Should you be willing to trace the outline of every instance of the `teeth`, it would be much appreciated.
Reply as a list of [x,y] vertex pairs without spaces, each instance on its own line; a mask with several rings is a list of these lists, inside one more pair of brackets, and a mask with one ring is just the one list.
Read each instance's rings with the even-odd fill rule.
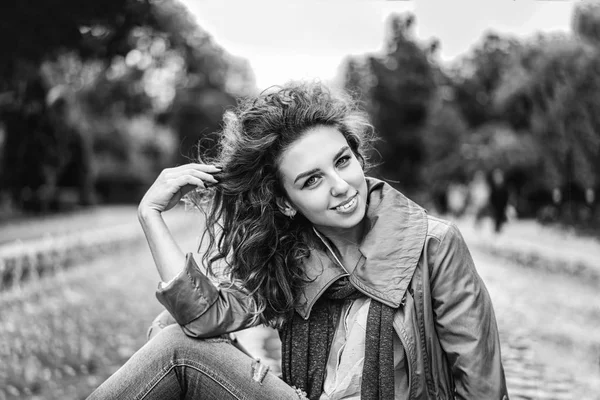
[[353,207],[355,202],[356,202],[356,197],[354,197],[351,201],[342,206],[336,207],[337,210],[342,211],[346,211]]

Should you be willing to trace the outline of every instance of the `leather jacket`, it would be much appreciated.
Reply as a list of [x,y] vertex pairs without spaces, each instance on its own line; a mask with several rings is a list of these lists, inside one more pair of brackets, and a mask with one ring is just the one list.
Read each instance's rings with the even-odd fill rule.
[[[304,264],[307,275],[313,280],[306,285],[302,294],[303,300],[295,309],[303,317],[308,318],[312,307],[321,294],[336,280],[347,275],[353,284],[366,295],[397,309],[393,323],[395,331],[403,344],[409,375],[409,399],[459,399],[506,400],[508,397],[501,357],[499,336],[491,300],[483,282],[476,270],[471,256],[462,235],[454,224],[427,214],[425,210],[385,183],[368,177],[369,199],[367,233],[359,248],[362,256],[355,268],[347,272],[336,263],[329,251],[313,250]],[[191,253],[187,255],[185,270],[166,287],[159,287],[156,293],[158,299],[189,336],[201,338],[216,336],[250,327],[254,302],[240,287],[230,283],[222,283],[217,287],[200,271]]]

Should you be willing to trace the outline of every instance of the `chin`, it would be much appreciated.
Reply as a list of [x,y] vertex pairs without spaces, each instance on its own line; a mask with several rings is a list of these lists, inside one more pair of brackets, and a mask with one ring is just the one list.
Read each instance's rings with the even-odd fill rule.
[[351,222],[353,223],[348,223],[340,224],[339,228],[342,229],[346,229],[346,230],[354,228],[358,226],[362,220],[363,219],[359,219],[359,220]]
[[348,229],[353,228],[360,224],[364,218],[366,213],[366,208],[363,203],[357,211],[352,215],[345,218],[336,218],[336,221],[332,221],[334,226],[339,228]]

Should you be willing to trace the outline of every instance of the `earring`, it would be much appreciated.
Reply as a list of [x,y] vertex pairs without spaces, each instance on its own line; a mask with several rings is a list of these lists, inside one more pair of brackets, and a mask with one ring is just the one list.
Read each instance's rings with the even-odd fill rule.
[[288,217],[293,220],[296,214],[296,210],[294,210],[290,209],[289,212]]

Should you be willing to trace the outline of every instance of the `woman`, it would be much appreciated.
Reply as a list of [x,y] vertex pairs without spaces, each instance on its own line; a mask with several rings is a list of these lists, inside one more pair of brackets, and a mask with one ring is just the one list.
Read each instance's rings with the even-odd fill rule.
[[[332,93],[320,84],[293,84],[240,105],[237,111],[226,114],[219,155],[213,165],[191,164],[163,171],[139,205],[139,216],[162,281],[156,295],[177,322],[161,330],[89,398],[185,399],[507,399],[496,321],[490,299],[458,229],[452,224],[436,218],[382,181],[365,177],[365,151],[372,129],[353,101]],[[199,264],[190,254],[184,256],[160,217],[193,188],[199,188],[206,203],[206,248]],[[232,345],[224,334],[262,323],[278,328],[282,342],[282,379]],[[216,286],[213,278],[224,270],[231,279]]]

